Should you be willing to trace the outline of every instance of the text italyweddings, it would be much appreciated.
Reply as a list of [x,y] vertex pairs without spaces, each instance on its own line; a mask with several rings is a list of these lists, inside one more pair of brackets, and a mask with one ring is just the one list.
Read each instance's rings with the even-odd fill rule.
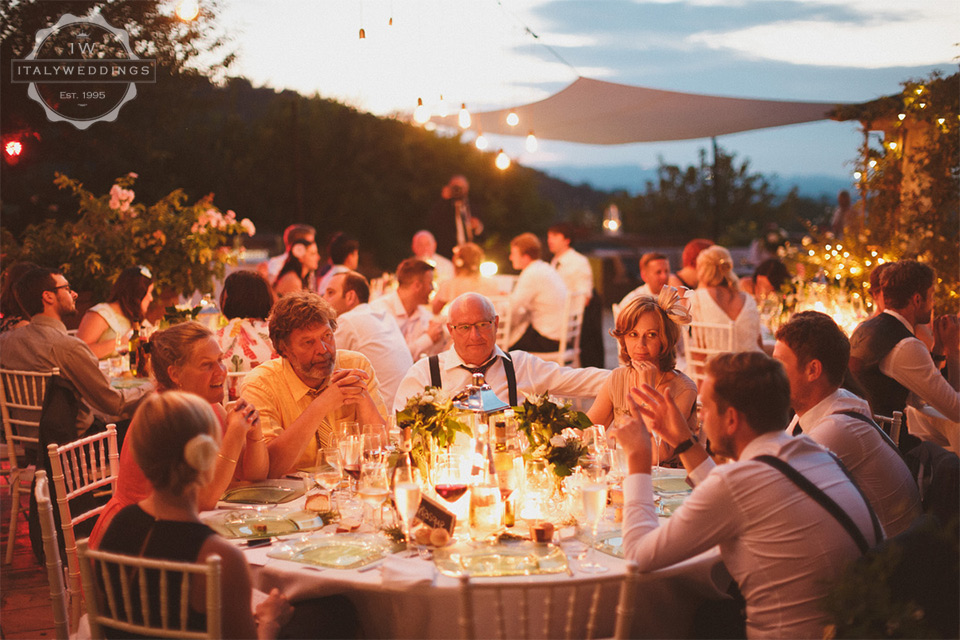
[[138,81],[155,82],[156,65],[154,60],[17,60],[13,61],[13,82],[47,82],[66,81],[125,82]]

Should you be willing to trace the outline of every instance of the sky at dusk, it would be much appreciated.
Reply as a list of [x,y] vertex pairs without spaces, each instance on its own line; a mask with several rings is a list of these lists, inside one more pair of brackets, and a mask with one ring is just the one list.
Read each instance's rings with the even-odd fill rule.
[[[452,110],[465,102],[471,111],[498,109],[544,99],[581,76],[660,89],[724,96],[826,102],[861,102],[898,92],[903,80],[925,77],[934,69],[955,73],[960,47],[960,4],[955,0],[654,0],[643,2],[596,0],[225,0],[220,23],[233,38],[240,56],[231,73],[249,78],[254,84],[320,94],[380,115],[411,112],[419,97],[436,112],[441,94]],[[824,121],[719,137],[721,147],[751,161],[752,169],[771,174],[849,176],[862,137],[857,124]],[[526,153],[521,137],[492,140],[520,162],[548,171],[555,166],[631,165],[654,168],[660,157],[675,165],[696,163],[698,150],[709,146],[710,140],[599,146],[541,140],[537,154]]]

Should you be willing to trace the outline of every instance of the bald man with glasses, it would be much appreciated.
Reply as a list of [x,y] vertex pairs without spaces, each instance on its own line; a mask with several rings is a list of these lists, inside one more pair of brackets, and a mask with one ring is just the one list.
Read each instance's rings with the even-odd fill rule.
[[426,386],[437,386],[453,396],[472,382],[472,372],[481,371],[498,397],[514,406],[523,402],[525,396],[547,392],[559,397],[591,398],[597,395],[610,371],[596,368],[571,368],[545,361],[524,351],[515,350],[507,354],[495,345],[499,318],[490,300],[478,293],[464,293],[451,303],[447,327],[453,340],[453,347],[429,358],[423,358],[414,364],[401,382],[395,398],[394,410],[403,410],[408,398],[423,391]]

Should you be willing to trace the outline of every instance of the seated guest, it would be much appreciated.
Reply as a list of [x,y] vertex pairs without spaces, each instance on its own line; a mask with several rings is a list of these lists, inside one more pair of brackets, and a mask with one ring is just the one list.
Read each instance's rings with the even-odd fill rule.
[[[881,280],[883,274],[887,269],[895,264],[895,262],[884,262],[873,269],[870,274],[869,280],[871,297],[873,298],[873,309],[871,317],[875,316],[883,312],[886,308],[883,297]],[[935,346],[936,341],[933,333],[933,328],[931,323],[919,324],[914,326],[915,336],[932,352]]]
[[269,315],[274,301],[273,292],[267,282],[257,272],[240,270],[231,274],[225,279],[220,298],[220,310],[229,323],[217,331],[217,338],[225,362],[229,371],[248,371],[275,357],[276,353],[270,340],[266,319]]
[[[200,494],[209,483],[222,456],[216,417],[208,402],[190,393],[171,392],[152,396],[143,403],[132,421],[128,446],[151,489],[148,495],[118,512],[103,536],[100,547],[104,551],[155,559],[183,562],[203,562],[214,553],[221,557],[222,612],[222,633],[224,638],[274,638],[292,615],[292,609],[286,598],[274,589],[266,600],[257,605],[255,613],[251,611],[251,578],[244,553],[200,521]],[[204,631],[206,627],[205,587],[196,580],[190,585],[188,623],[192,631]],[[178,606],[182,597],[180,580],[171,580],[165,598],[149,603],[154,625],[159,622],[162,608],[167,602],[171,619],[179,619]],[[132,597],[125,602],[139,602],[139,580],[130,579]],[[120,585],[118,581],[111,589],[119,593]]]
[[399,264],[396,276],[398,284],[397,290],[376,299],[370,306],[375,310],[388,312],[395,318],[414,361],[425,355],[431,355],[441,352],[447,340],[440,320],[434,318],[428,306],[434,285],[433,276],[434,267],[427,262],[414,258],[408,258]]
[[[46,372],[58,367],[60,376],[80,400],[75,422],[77,436],[88,435],[104,430],[106,423],[103,419],[94,416],[93,410],[110,418],[111,422],[128,418],[144,395],[152,389],[148,385],[135,389],[115,389],[99,367],[98,360],[85,342],[68,334],[63,319],[76,314],[76,295],[63,275],[52,270],[38,267],[21,276],[15,286],[16,295],[26,313],[32,316],[28,325],[0,334],[0,367],[24,371]],[[123,435],[125,424],[118,426],[118,437]]]
[[670,277],[670,266],[668,258],[663,254],[655,252],[644,253],[639,262],[640,274],[643,284],[630,292],[618,303],[621,309],[634,298],[640,295],[646,295],[656,298],[663,286],[667,285]]
[[511,240],[510,260],[513,268],[521,272],[509,297],[509,305],[512,325],[511,349],[538,352],[557,351],[562,328],[567,320],[563,313],[568,292],[561,275],[541,258],[541,242],[533,233],[524,233]]
[[[315,237],[316,233],[314,227],[304,224],[292,224],[285,229],[283,235],[283,240],[285,249],[284,253],[273,257],[268,260],[265,265],[261,264],[257,270],[270,282],[275,280],[289,256],[293,243],[298,240],[306,240],[308,244],[315,242]],[[315,286],[315,282],[308,284],[308,286]]]
[[916,483],[892,441],[887,440],[873,421],[868,402],[839,387],[847,370],[850,348],[848,338],[828,315],[813,310],[794,314],[789,322],[779,328],[773,355],[783,366],[790,382],[791,405],[796,414],[787,432],[802,433],[836,454],[851,473],[873,507],[888,536],[894,536],[906,530],[921,513],[920,498]]
[[714,245],[713,241],[706,239],[699,238],[689,241],[684,248],[681,257],[682,266],[680,270],[675,273],[670,275],[668,283],[681,291],[685,288],[688,289],[696,289],[699,283],[697,273],[696,262],[700,252],[709,247]]
[[[149,342],[153,369],[159,392],[186,391],[200,396],[211,405],[221,428],[220,449],[210,478],[198,492],[200,510],[212,509],[233,480],[263,480],[267,475],[269,460],[257,410],[242,398],[227,412],[221,404],[226,371],[222,363],[222,355],[213,334],[198,322],[184,322],[154,333]],[[117,491],[103,511],[90,537],[92,547],[96,547],[98,541],[118,511],[149,496],[150,486],[129,446],[123,446],[120,455]]]
[[440,282],[432,303],[433,313],[439,315],[447,304],[463,293],[472,292],[487,296],[495,296],[499,294],[499,288],[493,280],[480,274],[480,266],[484,259],[484,252],[479,246],[473,243],[466,243],[453,248],[453,262],[455,274],[452,278]]
[[113,286],[107,301],[93,306],[82,317],[76,336],[88,344],[95,355],[102,360],[115,354],[118,339],[126,346],[134,325],[144,326],[147,310],[153,299],[154,284],[151,272],[146,267],[138,266],[125,269],[121,272]]
[[259,410],[270,455],[270,477],[277,478],[298,468],[308,468],[314,466],[318,447],[331,446],[335,424],[345,420],[356,421],[362,424],[384,424],[385,409],[380,395],[379,384],[369,360],[360,353],[337,349],[334,334],[337,328],[336,311],[317,294],[310,292],[294,292],[277,301],[268,320],[271,340],[280,357],[259,366],[246,377],[241,388],[241,395]]
[[455,274],[454,263],[445,257],[436,253],[437,245],[435,238],[430,231],[422,230],[414,234],[411,244],[411,249],[414,257],[427,262],[434,266],[434,275],[435,281],[439,284],[454,277]]
[[337,232],[330,239],[327,249],[327,257],[328,263],[320,275],[318,273],[317,292],[321,294],[325,291],[330,279],[335,275],[349,271],[356,271],[359,263],[359,242],[351,236],[343,232]]
[[572,248],[571,243],[572,226],[566,223],[562,223],[549,227],[547,238],[548,247],[553,256],[549,265],[558,271],[569,292],[576,295],[583,295],[585,304],[589,301],[594,287],[592,270],[588,258]]
[[[935,346],[933,355],[915,335],[916,326],[931,323],[934,302],[935,272],[928,265],[912,260],[901,260],[885,270],[880,281],[885,311],[859,324],[851,338],[850,371],[867,396],[873,413],[889,416],[895,411],[904,411],[907,405],[928,404],[951,420],[960,420],[960,344],[957,317],[943,316],[934,323]],[[935,362],[946,362],[948,378],[942,376]]]
[[[745,597],[747,637],[819,638],[828,620],[820,605],[831,583],[846,565],[882,539],[883,532],[870,507],[831,454],[806,437],[793,438],[784,431],[789,419],[790,385],[781,365],[761,352],[716,355],[708,364],[708,376],[701,390],[703,429],[714,451],[737,462],[716,466],[690,430],[685,417],[672,401],[669,391],[664,396],[648,385],[630,395],[631,419],[612,432],[627,454],[629,474],[624,483],[623,545],[625,557],[640,564],[640,571],[653,571],[676,563],[719,545],[721,558]],[[658,518],[654,502],[651,474],[651,441],[649,429],[657,433],[677,450],[695,488],[668,520]],[[840,507],[852,521],[854,531],[848,532],[833,515],[771,463],[779,461],[790,466]]]
[[20,277],[38,266],[31,262],[24,261],[16,263],[8,267],[3,273],[2,288],[0,292],[0,333],[29,324],[30,319],[29,315],[22,307],[16,297],[14,285]]
[[702,250],[697,259],[697,269],[699,284],[691,300],[690,307],[693,320],[698,322],[733,325],[733,351],[762,351],[759,310],[753,297],[739,290],[737,277],[733,270],[733,259],[726,248],[715,245]]
[[[593,423],[612,426],[629,418],[628,394],[630,389],[646,384],[663,393],[669,388],[672,397],[686,419],[691,432],[698,433],[698,424],[696,408],[697,386],[689,377],[676,370],[676,344],[680,335],[680,325],[690,323],[690,315],[680,298],[676,289],[667,285],[661,289],[658,298],[645,295],[635,297],[622,308],[616,320],[616,327],[610,332],[618,340],[621,365],[608,377],[595,401],[587,413]],[[658,460],[665,461],[673,454],[667,445],[662,442]]]
[[741,278],[740,283],[741,289],[747,293],[752,294],[759,305],[769,297],[779,300],[782,292],[782,287],[790,281],[790,274],[785,264],[776,258],[770,258],[760,263],[755,269],[752,278]]
[[574,369],[543,360],[526,352],[515,350],[508,355],[496,346],[496,335],[499,319],[491,301],[477,293],[466,293],[454,300],[450,307],[448,329],[453,339],[453,348],[415,363],[401,383],[393,407],[398,411],[404,408],[408,398],[422,392],[426,386],[437,386],[453,396],[472,382],[472,371],[483,371],[486,380],[498,397],[514,406],[523,401],[525,395],[533,395],[548,392],[557,396],[583,398],[596,397],[610,372],[602,369],[590,368]]
[[384,406],[392,406],[396,392],[401,380],[414,362],[394,317],[386,311],[373,309],[369,304],[369,284],[362,275],[352,271],[335,275],[329,283],[323,297],[337,312],[337,327],[333,335],[338,348],[359,352],[368,358],[373,367],[380,382],[380,388]]
[[274,290],[278,298],[291,292],[307,289],[319,265],[320,258],[316,243],[305,240],[295,240],[292,245],[287,259],[273,284]]

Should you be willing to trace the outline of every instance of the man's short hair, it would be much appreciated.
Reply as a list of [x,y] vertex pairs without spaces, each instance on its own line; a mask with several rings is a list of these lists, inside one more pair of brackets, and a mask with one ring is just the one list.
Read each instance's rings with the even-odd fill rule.
[[882,297],[882,274],[894,264],[894,262],[885,262],[878,265],[871,271],[869,278],[870,290],[872,296],[876,297],[878,292]]
[[558,234],[571,241],[573,237],[573,227],[570,223],[562,222],[551,226],[548,230],[548,233]]
[[760,263],[756,268],[753,275],[755,285],[758,277],[762,276],[766,277],[775,291],[779,292],[785,282],[790,279],[789,271],[785,264],[776,258],[768,258]]
[[343,264],[350,255],[359,250],[359,242],[351,236],[342,232],[337,232],[331,239],[328,245],[328,256],[333,264]]
[[308,240],[315,239],[316,235],[315,228],[309,225],[303,224],[291,224],[285,230],[283,236],[284,244],[288,249],[296,240]]
[[930,266],[913,260],[899,260],[881,274],[881,288],[886,308],[898,309],[906,307],[915,293],[925,296],[929,288],[935,283],[935,272]]
[[513,238],[511,242],[511,246],[516,248],[521,254],[529,257],[533,260],[540,259],[542,252],[542,244],[535,234],[527,232],[519,235]]
[[239,270],[232,273],[225,279],[220,298],[221,313],[228,319],[241,318],[254,318],[264,320],[268,317],[274,302],[273,292],[269,284],[259,273],[249,270]]
[[669,264],[669,259],[664,254],[657,252],[649,252],[643,254],[639,262],[640,267],[641,271],[645,270],[650,263],[654,261],[663,260],[668,261]]
[[56,270],[43,267],[35,267],[21,276],[14,286],[16,298],[23,310],[31,317],[44,311],[43,296],[44,291],[55,291],[56,283],[54,275],[60,273]]
[[405,287],[415,283],[422,278],[423,274],[434,270],[434,266],[427,262],[418,258],[409,258],[404,260],[399,264],[396,275],[399,286]]
[[309,291],[301,290],[289,293],[280,298],[274,305],[268,320],[270,337],[275,349],[279,348],[296,329],[303,329],[319,325],[327,325],[333,330],[337,329],[336,312],[332,306],[316,293]]
[[829,382],[837,388],[841,385],[849,363],[850,341],[843,331],[830,316],[818,311],[805,311],[794,314],[787,323],[781,326],[776,333],[776,339],[786,344],[797,357],[798,365],[803,366],[813,360],[819,360]]
[[706,369],[714,384],[714,391],[719,413],[731,407],[744,415],[752,430],[759,434],[785,429],[789,421],[790,399],[789,380],[782,365],[776,360],[760,352],[721,353],[708,361]]
[[689,241],[685,246],[682,253],[682,267],[695,267],[696,263],[697,257],[702,250],[714,244],[713,240],[699,238]]
[[354,271],[349,271],[337,275],[342,275],[342,294],[345,295],[348,291],[352,291],[356,293],[359,303],[362,304],[369,302],[370,293],[369,284],[366,278],[362,275]]

